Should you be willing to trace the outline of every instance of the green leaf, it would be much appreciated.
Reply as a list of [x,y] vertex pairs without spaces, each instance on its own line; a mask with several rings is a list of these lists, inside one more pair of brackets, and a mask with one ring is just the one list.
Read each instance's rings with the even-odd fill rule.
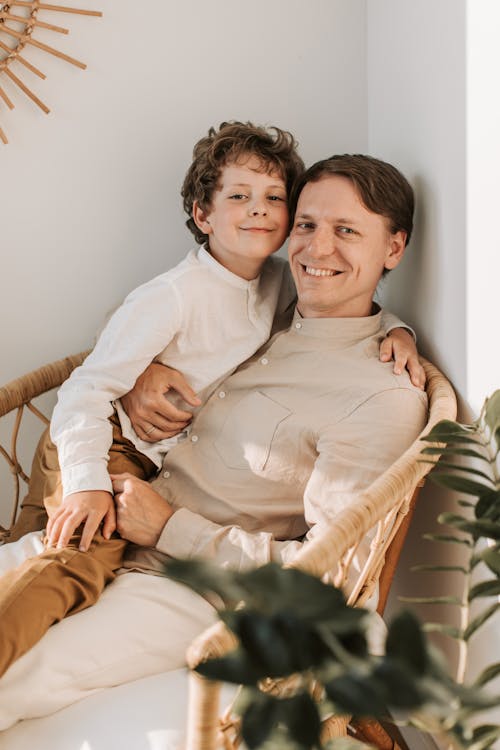
[[379,717],[387,715],[387,709],[381,697],[379,683],[370,679],[368,675],[352,674],[345,674],[326,682],[324,686],[328,697],[340,711],[351,714]]
[[433,481],[443,487],[465,494],[471,495],[477,497],[490,491],[491,487],[475,481],[467,479],[467,478],[434,471],[430,476]]
[[500,608],[500,602],[496,602],[471,621],[471,622],[464,632],[464,639],[469,640],[472,635]]
[[431,446],[425,448],[420,452],[423,454],[432,455],[455,456],[459,455],[471,457],[479,459],[489,464],[490,464],[490,460],[483,454],[476,450],[464,448],[452,447],[444,447],[442,448]]
[[484,419],[493,434],[500,424],[500,390],[496,390],[485,402],[484,411]]
[[426,642],[419,622],[412,612],[404,610],[390,621],[386,643],[386,658],[397,661],[418,675],[424,674],[428,665],[428,660]]
[[462,601],[459,597],[455,596],[447,596],[425,597],[408,597],[400,596],[398,600],[409,603],[422,604],[441,604],[462,605]]
[[482,597],[496,596],[500,595],[500,580],[496,579],[492,579],[490,580],[484,581],[473,586],[470,590],[468,599],[471,601],[477,598]]
[[[450,469],[454,472],[469,474],[481,477],[487,480],[487,482],[494,486],[494,483],[491,475],[486,473],[482,471],[471,467],[453,463],[451,462],[440,460],[437,467],[440,470]],[[456,478],[460,478],[458,474]]]
[[500,575],[500,550],[498,544],[494,547],[489,547],[481,553],[481,557],[484,562],[493,573]]
[[484,518],[486,515],[490,520],[497,521],[500,515],[500,490],[494,490],[483,495],[476,504],[475,515],[477,519]]
[[483,537],[495,539],[500,539],[500,524],[486,520],[468,520],[459,515],[447,512],[439,515],[437,519],[439,523],[455,526],[459,530],[470,533],[476,538]]
[[476,430],[469,425],[465,425],[449,420],[442,420],[436,424],[427,435],[422,438],[424,440],[430,442],[447,442],[448,438],[452,437],[455,438],[463,437],[475,434]]
[[463,574],[468,574],[469,571],[465,568],[461,566],[449,565],[441,565],[421,564],[410,567],[412,572],[436,572],[434,571],[443,572],[459,572]]
[[259,680],[269,676],[265,669],[260,666],[255,664],[242,649],[238,649],[223,657],[211,659],[198,665],[196,671],[209,679],[233,683],[235,684],[256,685]]
[[500,737],[500,727],[495,725],[487,725],[480,728],[482,730],[480,738],[468,745],[469,750],[486,750],[491,747],[496,740]]
[[457,537],[452,535],[432,534],[428,533],[423,535],[423,538],[427,540],[440,542],[445,543],[460,544],[469,547],[473,546],[470,540],[464,537]]
[[423,623],[423,630],[426,632],[438,632],[457,640],[463,640],[463,635],[462,631],[458,628],[446,624],[438,623]]
[[481,687],[485,685],[499,675],[500,675],[500,661],[484,669],[476,679],[473,686]]
[[225,603],[235,605],[244,597],[245,591],[238,584],[234,572],[199,560],[185,560],[169,559],[165,565],[165,570],[168,577],[189,587],[196,592],[203,595],[210,591],[219,595]]
[[253,702],[249,704],[242,717],[241,731],[243,740],[250,749],[257,748],[265,741],[277,723],[279,701],[269,694],[260,693]]
[[290,737],[300,746],[307,749],[319,744],[319,739],[321,722],[316,704],[308,693],[303,692],[291,698],[280,701],[279,712],[280,719],[287,727]]
[[260,670],[270,676],[281,676],[290,674],[296,670],[295,655],[288,641],[280,633],[273,618],[252,610],[243,609],[233,612],[221,612],[220,616],[239,638],[242,648],[246,651],[249,660]]
[[373,674],[374,678],[380,682],[381,694],[385,695],[384,702],[391,706],[407,709],[414,709],[419,706],[424,702],[423,696],[418,688],[414,670],[409,668],[405,665],[398,661],[385,657],[379,664],[374,667]]

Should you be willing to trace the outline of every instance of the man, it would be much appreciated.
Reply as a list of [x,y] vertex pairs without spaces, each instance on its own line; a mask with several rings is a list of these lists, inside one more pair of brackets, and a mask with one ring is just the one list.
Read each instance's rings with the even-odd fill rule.
[[[165,558],[195,556],[242,568],[274,560],[286,562],[382,471],[415,439],[426,420],[426,403],[424,393],[411,385],[407,374],[395,375],[390,364],[379,363],[380,314],[373,305],[373,295],[381,275],[399,264],[412,231],[413,195],[410,186],[395,168],[366,156],[339,156],[320,162],[308,169],[297,189],[298,201],[289,247],[290,264],[299,299],[290,327],[276,333],[264,347],[218,387],[193,421],[187,438],[168,453],[161,474],[151,485],[126,474],[113,477],[120,535],[139,546],[130,551],[126,567],[158,573]],[[0,728],[31,715],[43,715],[100,688],[182,665],[184,649],[194,635],[213,621],[214,613],[207,601],[165,579],[132,573],[119,577],[92,608],[54,626],[40,642],[9,669],[0,682]],[[358,552],[357,565],[363,565],[369,541]]]

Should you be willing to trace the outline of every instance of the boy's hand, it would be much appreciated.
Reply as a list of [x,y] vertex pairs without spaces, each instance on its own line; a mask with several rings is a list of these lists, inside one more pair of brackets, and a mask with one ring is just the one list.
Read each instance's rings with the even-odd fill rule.
[[65,497],[59,509],[50,517],[47,527],[48,546],[60,548],[67,546],[72,536],[80,525],[84,523],[79,549],[83,551],[87,551],[93,538],[103,520],[103,535],[107,540],[116,529],[116,513],[112,495],[107,491],[85,491],[74,493]]
[[132,390],[126,395],[121,397],[121,402],[128,416],[137,435],[143,440],[152,443],[162,439],[172,437],[186,428],[192,418],[192,414],[188,411],[181,410],[168,401],[166,395],[169,390],[174,390],[192,407],[198,406],[202,403],[180,372],[161,364],[152,362],[138,378]]
[[409,373],[411,381],[417,388],[424,389],[426,379],[425,372],[419,361],[415,342],[413,337],[405,328],[396,328],[391,330],[385,339],[381,343],[379,355],[381,361],[387,362],[394,358],[394,374],[401,374],[406,367]]

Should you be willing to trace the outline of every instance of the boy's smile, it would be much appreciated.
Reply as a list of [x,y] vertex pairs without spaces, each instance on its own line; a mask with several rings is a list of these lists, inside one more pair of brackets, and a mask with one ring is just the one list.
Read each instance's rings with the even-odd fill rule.
[[247,160],[227,165],[222,171],[219,186],[214,195],[211,207],[206,212],[195,202],[193,206],[193,218],[202,231],[209,236],[209,248],[212,255],[226,268],[245,279],[252,279],[259,275],[263,263],[267,257],[278,250],[285,241],[288,231],[288,207],[285,181],[277,171],[267,172],[265,166],[256,156],[250,156]]

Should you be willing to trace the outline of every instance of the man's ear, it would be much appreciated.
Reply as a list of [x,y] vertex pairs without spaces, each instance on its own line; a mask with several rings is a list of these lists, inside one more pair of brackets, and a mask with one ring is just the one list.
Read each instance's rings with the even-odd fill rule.
[[391,270],[395,268],[400,262],[405,252],[407,233],[401,230],[389,235],[389,244],[388,253],[384,264],[386,269]]
[[193,219],[198,228],[205,234],[207,235],[211,234],[212,230],[209,220],[210,212],[203,209],[202,208],[197,200],[193,201],[192,216]]

